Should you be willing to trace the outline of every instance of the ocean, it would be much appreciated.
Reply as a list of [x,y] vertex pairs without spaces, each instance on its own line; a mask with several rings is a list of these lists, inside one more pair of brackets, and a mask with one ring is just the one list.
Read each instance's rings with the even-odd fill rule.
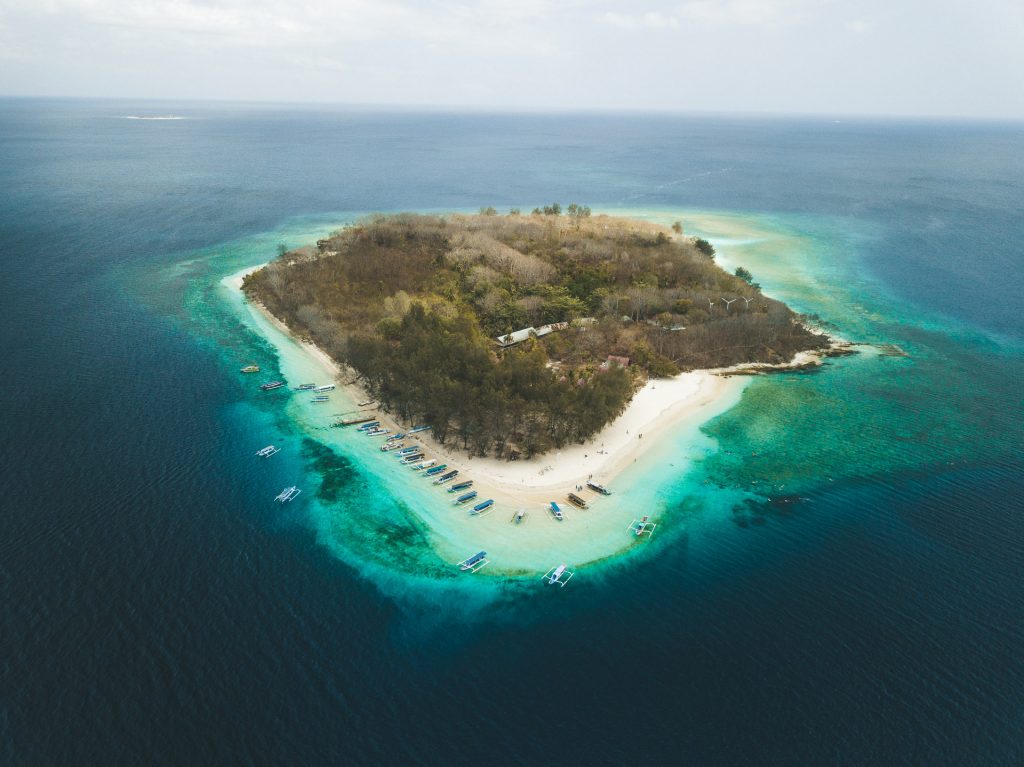
[[[0,113],[0,255],[3,270],[0,531],[0,764],[228,764],[1015,765],[1024,762],[1024,460],[1024,278],[1020,269],[1024,224],[1024,124],[611,114],[494,114],[109,101],[1,100]],[[460,579],[439,566],[421,530],[366,460],[306,429],[284,395],[259,397],[237,368],[254,360],[269,372],[285,362],[224,297],[221,279],[374,211],[532,208],[558,201],[683,225],[715,243],[722,265],[748,267],[766,291],[831,324],[838,335],[869,345],[816,371],[757,377],[736,405],[703,425],[700,437],[665,446],[686,462],[677,472],[654,468],[661,526],[637,552],[582,569],[568,587],[552,591],[529,579]],[[303,496],[283,508],[271,498],[289,483],[303,485]],[[271,441],[283,451],[265,463],[251,453]],[[181,120],[123,119],[172,112]]]

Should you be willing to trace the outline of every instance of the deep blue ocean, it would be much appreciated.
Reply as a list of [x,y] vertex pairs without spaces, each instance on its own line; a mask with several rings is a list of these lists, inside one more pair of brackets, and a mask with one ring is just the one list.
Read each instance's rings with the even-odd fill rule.
[[[587,114],[464,114],[203,104],[0,100],[0,435],[0,763],[8,765],[269,764],[410,765],[1020,765],[1024,758],[1024,124]],[[310,499],[282,511],[267,498],[299,472],[316,472],[316,455],[236,374],[238,363],[262,352],[209,298],[216,278],[369,211],[531,208],[557,201],[613,211],[697,211],[780,227],[807,244],[807,254],[788,255],[822,280],[816,293],[800,292],[761,254],[765,288],[834,323],[854,340],[900,344],[909,358],[837,361],[825,371],[754,382],[737,408],[706,427],[725,449],[702,467],[708,483],[726,490],[785,476],[800,493],[738,505],[722,516],[683,501],[654,555],[625,561],[551,596],[524,589],[482,600],[396,576],[385,584],[322,535]],[[297,446],[270,468],[251,460],[256,428]],[[149,122],[124,116],[168,114],[187,119]],[[357,505],[379,491],[351,486]]]

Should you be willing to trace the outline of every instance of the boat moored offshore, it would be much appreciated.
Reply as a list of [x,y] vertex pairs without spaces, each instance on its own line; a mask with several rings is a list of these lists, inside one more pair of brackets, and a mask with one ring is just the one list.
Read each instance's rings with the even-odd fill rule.
[[302,492],[297,486],[290,486],[281,491],[274,500],[280,503],[285,503],[290,501]]
[[285,386],[285,382],[277,380],[279,381],[273,381],[262,384],[260,388],[265,391],[273,390]]
[[241,368],[241,373],[256,373],[260,372],[259,366],[255,365],[248,365]]
[[559,521],[563,521],[564,515],[562,511],[557,503],[552,500],[549,504],[549,509],[554,518]]

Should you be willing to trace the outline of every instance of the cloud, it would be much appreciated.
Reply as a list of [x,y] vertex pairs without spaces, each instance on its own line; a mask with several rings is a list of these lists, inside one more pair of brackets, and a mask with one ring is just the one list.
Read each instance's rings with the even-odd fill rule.
[[631,30],[644,29],[656,29],[675,28],[679,26],[679,21],[676,16],[657,12],[649,12],[635,15],[606,12],[600,19],[605,23],[623,29]]
[[680,16],[690,21],[724,25],[757,26],[783,26],[803,21],[813,9],[824,4],[821,0],[691,0],[682,5],[677,12]]
[[857,34],[863,34],[870,31],[871,27],[870,23],[864,20],[855,20],[846,23],[844,28],[848,31]]

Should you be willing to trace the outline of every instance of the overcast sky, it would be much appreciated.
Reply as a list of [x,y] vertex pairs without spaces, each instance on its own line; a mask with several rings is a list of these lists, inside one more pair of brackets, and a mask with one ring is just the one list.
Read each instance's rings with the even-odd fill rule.
[[517,108],[577,108],[1024,118],[1024,0],[693,0],[633,3],[591,0],[167,0],[0,0],[0,95],[24,95],[322,102]]

